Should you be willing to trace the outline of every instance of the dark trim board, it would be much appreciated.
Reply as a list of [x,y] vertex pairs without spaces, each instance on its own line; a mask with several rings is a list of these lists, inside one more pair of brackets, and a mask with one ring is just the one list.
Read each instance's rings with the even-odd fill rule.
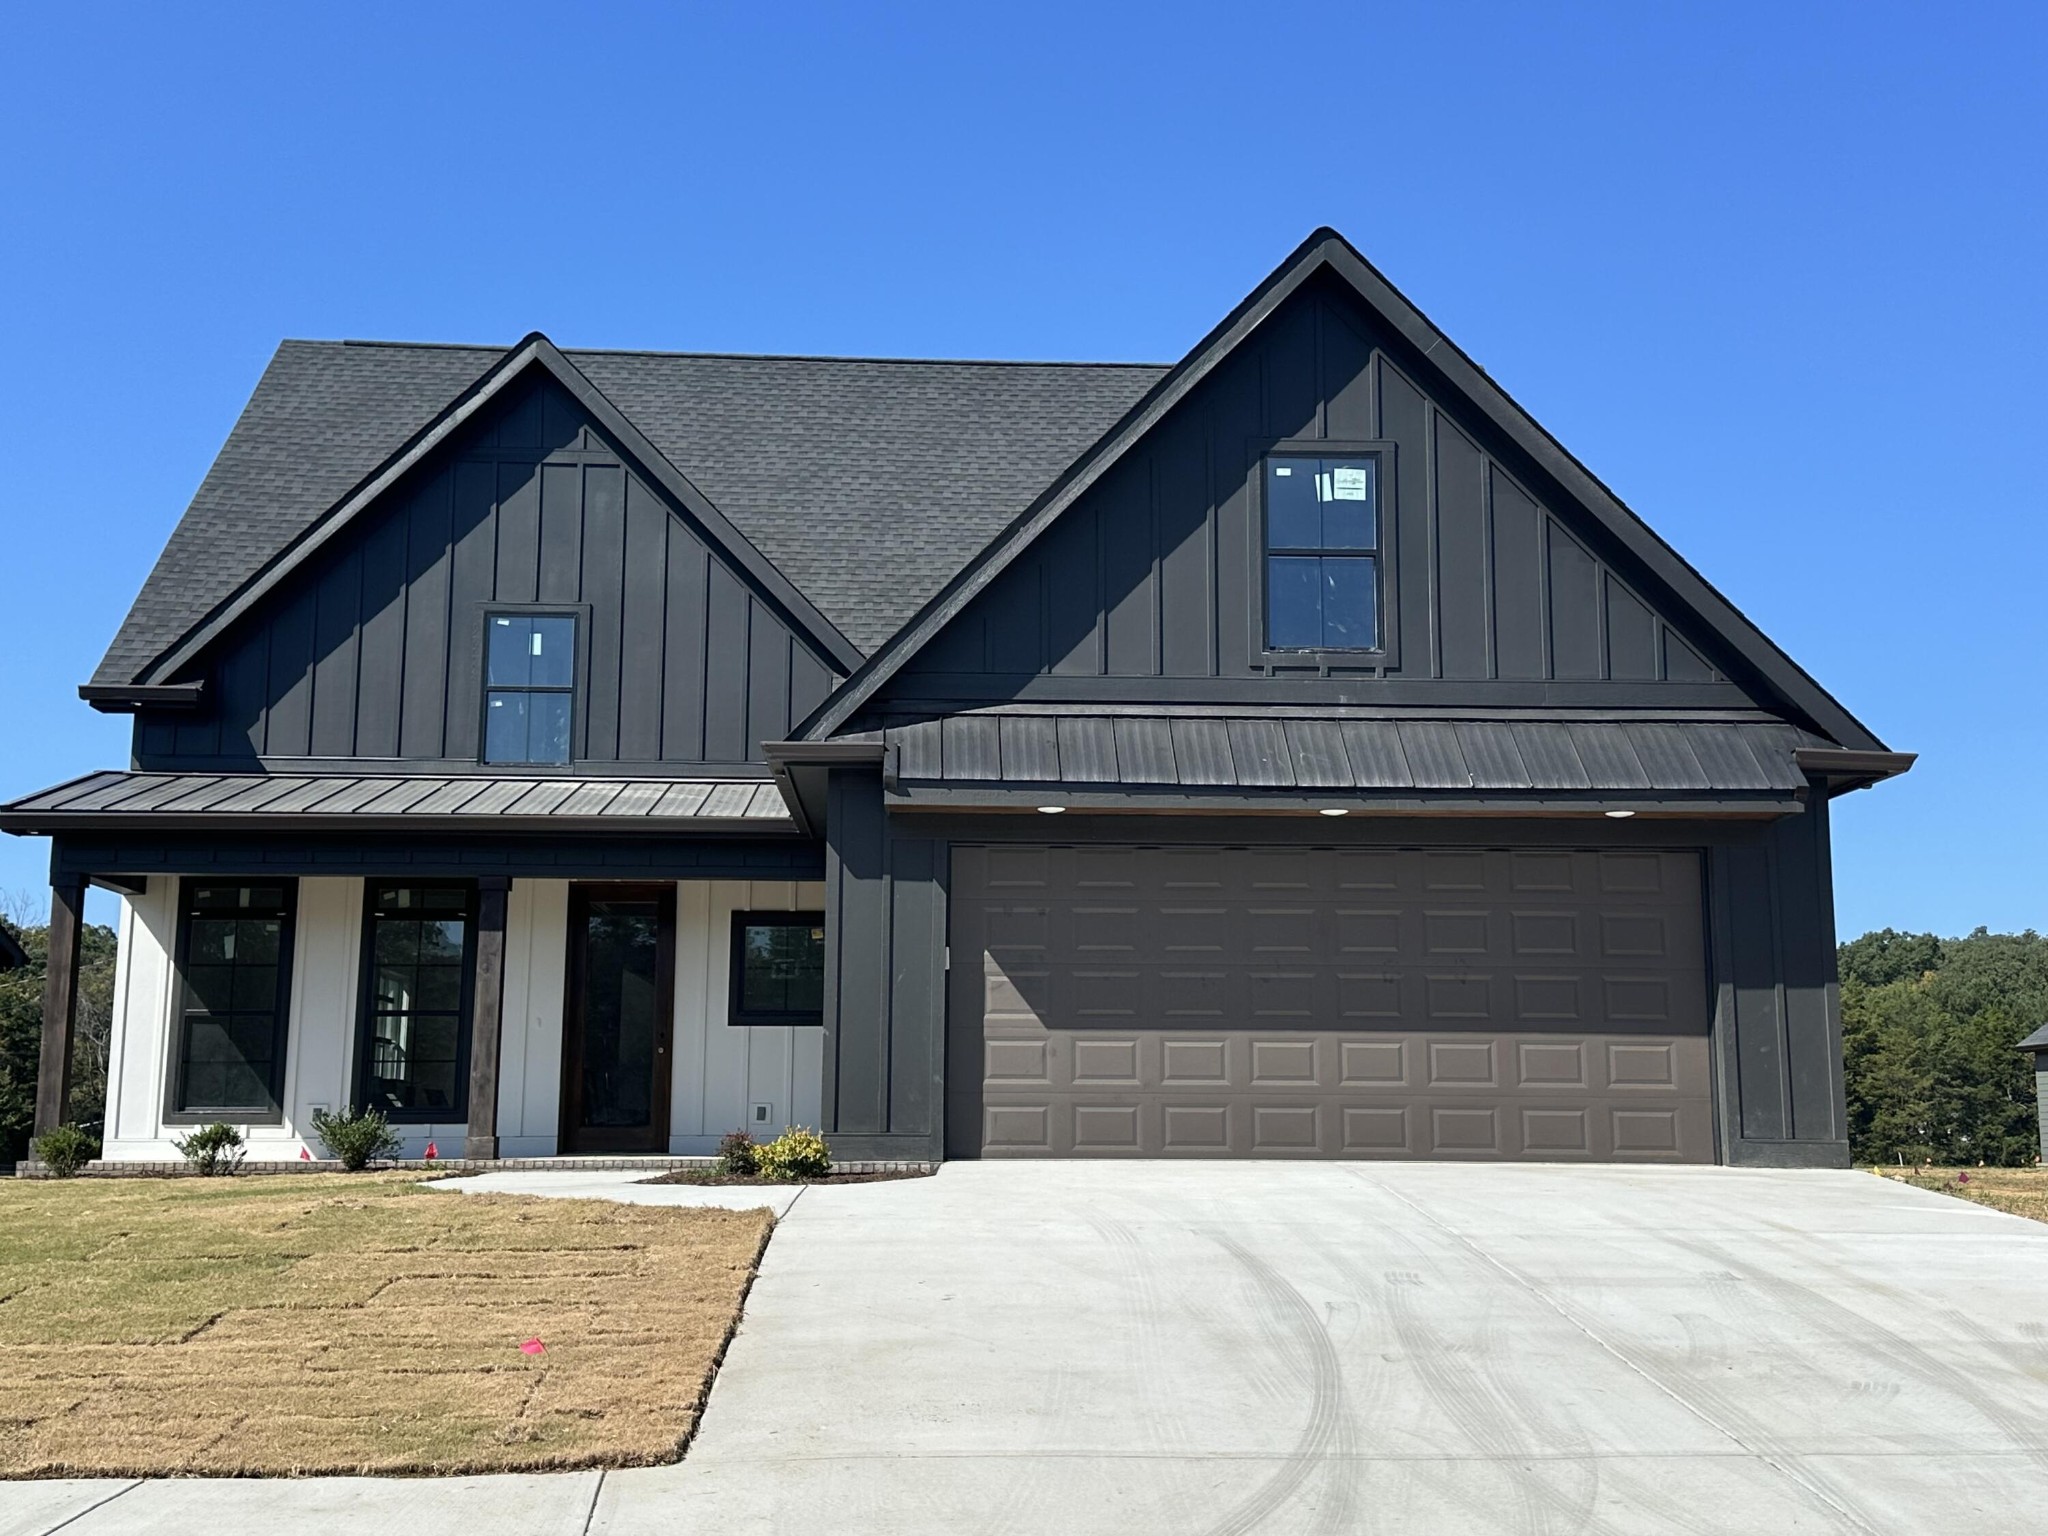
[[498,838],[315,836],[276,835],[258,838],[178,834],[118,836],[58,833],[52,847],[53,879],[117,875],[263,873],[276,875],[400,878],[472,878],[486,875],[541,879],[822,880],[825,861],[823,844],[802,839],[630,839],[579,837]]
[[[1364,674],[1326,677],[1281,676],[1248,678],[1130,678],[1026,674],[918,674],[904,684],[907,697],[890,696],[873,711],[891,717],[952,713],[965,704],[986,705],[993,699],[1016,703],[1128,705],[1145,709],[1165,705],[1272,707],[1428,707],[1444,705],[1447,690],[1440,680],[1392,678],[1376,679]],[[1610,712],[1661,709],[1757,711],[1754,701],[1735,684],[1723,682],[1649,684],[1625,681],[1480,681],[1461,681],[1455,686],[1458,706],[1529,710],[1588,709]],[[847,729],[859,727],[873,716],[865,714],[850,719]]]

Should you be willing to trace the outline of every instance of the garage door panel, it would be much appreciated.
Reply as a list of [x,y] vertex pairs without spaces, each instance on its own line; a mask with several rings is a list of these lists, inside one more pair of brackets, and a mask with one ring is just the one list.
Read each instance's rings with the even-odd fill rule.
[[956,1024],[977,1036],[948,1098],[989,1156],[1404,1157],[1712,1160],[1706,983],[1696,855],[1656,851],[1047,848],[997,859],[993,850],[959,850],[953,890]]

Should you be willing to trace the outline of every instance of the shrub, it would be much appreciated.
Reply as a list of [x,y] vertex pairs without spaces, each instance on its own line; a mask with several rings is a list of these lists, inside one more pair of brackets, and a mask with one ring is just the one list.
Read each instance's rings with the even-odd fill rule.
[[98,1155],[101,1149],[100,1141],[74,1124],[65,1124],[34,1138],[31,1148],[34,1155],[55,1177],[66,1178],[74,1176],[83,1165]]
[[760,1149],[753,1141],[749,1133],[743,1129],[730,1132],[721,1139],[718,1150],[719,1167],[723,1174],[735,1177],[747,1177],[758,1173],[760,1165]]
[[175,1138],[173,1144],[201,1176],[233,1175],[247,1154],[243,1138],[233,1126],[217,1122],[199,1128],[182,1138]]
[[790,1126],[780,1137],[758,1149],[759,1170],[766,1177],[777,1181],[790,1182],[825,1176],[832,1169],[829,1148],[822,1137],[807,1128]]
[[379,1111],[363,1107],[339,1115],[325,1110],[315,1110],[311,1118],[311,1128],[332,1156],[340,1160],[347,1171],[361,1171],[371,1160],[395,1158],[403,1143]]

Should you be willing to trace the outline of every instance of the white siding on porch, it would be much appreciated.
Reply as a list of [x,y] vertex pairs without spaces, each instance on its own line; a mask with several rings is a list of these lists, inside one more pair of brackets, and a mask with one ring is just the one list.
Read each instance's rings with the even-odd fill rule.
[[553,1155],[557,1149],[565,989],[568,882],[553,880],[514,880],[508,898],[499,1103],[500,1154],[509,1157]]
[[[729,1026],[731,914],[746,910],[817,911],[824,907],[822,884],[794,882],[685,882],[678,886],[676,1008],[670,1150],[680,1155],[714,1151],[722,1134],[740,1128],[771,1137],[790,1124],[818,1126],[822,1073],[822,1027],[735,1027]],[[766,1122],[751,1121],[752,1105],[768,1105]]]

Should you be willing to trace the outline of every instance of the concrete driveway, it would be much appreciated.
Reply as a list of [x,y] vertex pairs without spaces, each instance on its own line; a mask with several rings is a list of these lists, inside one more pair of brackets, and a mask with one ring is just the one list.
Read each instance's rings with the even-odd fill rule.
[[0,1489],[0,1532],[230,1531],[481,1536],[497,1531],[922,1533],[1809,1532],[2038,1531],[2048,1498],[2048,1228],[1864,1175],[1543,1166],[951,1164],[935,1179],[803,1192],[776,1234],[693,1448],[680,1466],[572,1476],[398,1482],[19,1484]]

